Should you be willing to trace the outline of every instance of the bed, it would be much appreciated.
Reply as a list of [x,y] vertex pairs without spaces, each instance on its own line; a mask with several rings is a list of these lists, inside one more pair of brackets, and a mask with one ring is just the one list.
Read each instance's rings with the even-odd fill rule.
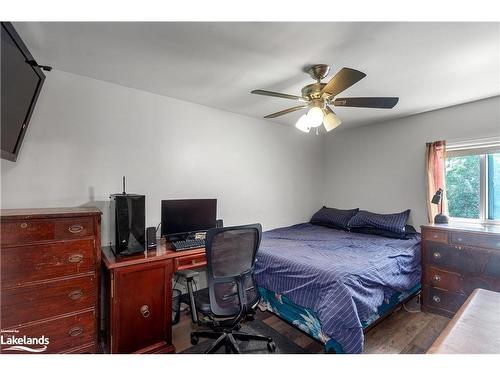
[[420,290],[420,235],[415,234],[404,240],[388,238],[375,235],[355,233],[305,223],[265,232],[256,258],[255,275],[261,299],[260,307],[274,313],[324,344],[325,352],[348,353],[359,353],[363,352],[364,331],[402,302],[410,298]]

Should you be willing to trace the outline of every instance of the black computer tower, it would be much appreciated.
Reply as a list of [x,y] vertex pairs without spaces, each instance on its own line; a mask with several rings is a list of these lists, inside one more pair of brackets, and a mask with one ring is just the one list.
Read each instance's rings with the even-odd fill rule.
[[145,196],[137,194],[125,194],[114,194],[110,196],[110,213],[111,247],[115,255],[129,255],[145,251]]

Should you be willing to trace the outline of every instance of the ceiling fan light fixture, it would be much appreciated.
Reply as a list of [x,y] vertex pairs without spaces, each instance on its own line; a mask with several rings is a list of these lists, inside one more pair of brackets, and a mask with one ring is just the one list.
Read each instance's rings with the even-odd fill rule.
[[309,133],[311,127],[310,127],[307,116],[306,114],[303,114],[298,120],[295,125],[296,128],[302,131],[302,132]]
[[325,115],[323,120],[323,124],[327,132],[329,132],[339,126],[342,122],[340,118],[332,111],[328,108],[326,108],[324,112],[325,112]]
[[310,127],[320,127],[323,122],[324,115],[322,109],[318,107],[312,107],[307,113],[307,120]]

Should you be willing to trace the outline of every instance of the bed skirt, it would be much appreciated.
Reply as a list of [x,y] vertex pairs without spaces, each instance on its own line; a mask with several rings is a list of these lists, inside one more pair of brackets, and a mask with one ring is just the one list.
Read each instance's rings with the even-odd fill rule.
[[[273,313],[323,344],[325,352],[345,353],[342,347],[339,343],[322,332],[321,324],[316,314],[311,310],[298,305],[289,300],[286,296],[273,292],[261,287],[257,287],[261,298],[259,304],[259,308],[263,311],[268,311]],[[395,293],[378,308],[376,313],[372,315],[365,321],[361,322],[364,330],[385,315],[403,301],[415,294],[421,289],[420,282],[412,288],[404,292],[399,292]]]

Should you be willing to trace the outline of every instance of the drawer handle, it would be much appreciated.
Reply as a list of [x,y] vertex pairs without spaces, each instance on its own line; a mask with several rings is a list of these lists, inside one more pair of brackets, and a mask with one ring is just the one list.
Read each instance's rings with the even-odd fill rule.
[[434,295],[432,298],[435,303],[440,303],[441,300],[439,296]]
[[74,234],[79,233],[83,230],[83,226],[79,224],[75,224],[68,227],[68,231]]
[[141,315],[145,318],[148,318],[150,315],[150,311],[148,306],[147,305],[143,305],[142,307],[141,305],[140,311]]
[[81,335],[83,332],[84,331],[82,327],[72,327],[68,332],[69,336],[75,337]]
[[441,279],[440,275],[436,274],[433,276],[433,280],[438,283],[438,281],[439,283]]
[[460,237],[458,237],[457,240],[459,242],[463,242],[463,239]]
[[438,239],[439,238],[438,234],[434,234],[433,237],[434,239]]
[[441,259],[442,256],[440,252],[435,252],[433,253],[433,257],[436,261],[437,260]]
[[68,297],[72,300],[77,300],[83,296],[83,294],[82,290],[78,289],[76,289],[72,291],[68,294]]
[[24,222],[23,223],[22,222],[20,226],[22,229],[26,229],[28,227],[28,223]]
[[73,254],[69,256],[68,261],[71,263],[78,263],[82,261],[83,257],[83,255],[81,254]]

